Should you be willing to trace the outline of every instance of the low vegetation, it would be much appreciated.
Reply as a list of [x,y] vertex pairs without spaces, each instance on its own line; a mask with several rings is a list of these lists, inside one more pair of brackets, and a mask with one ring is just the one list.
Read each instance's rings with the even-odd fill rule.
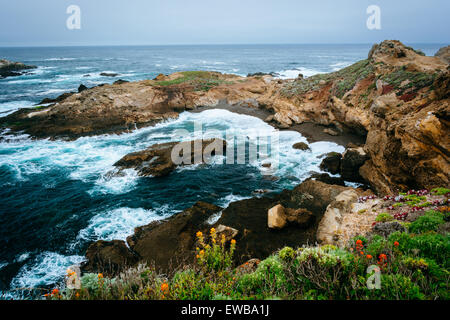
[[[296,248],[285,247],[264,260],[251,260],[245,264],[237,267],[233,266],[233,254],[237,244],[235,240],[226,241],[225,236],[216,234],[216,230],[212,228],[209,235],[197,233],[196,263],[181,269],[170,276],[158,274],[155,269],[142,265],[128,270],[113,278],[107,278],[100,274],[87,273],[80,278],[81,287],[77,289],[57,288],[45,295],[49,299],[71,299],[80,300],[103,299],[201,300],[226,299],[246,300],[253,299],[351,300],[386,299],[390,300],[419,299],[450,299],[449,281],[450,277],[450,235],[445,227],[449,224],[448,189],[441,188],[430,191],[421,191],[384,198],[388,201],[401,201],[405,198],[422,200],[425,195],[442,195],[447,198],[432,209],[425,210],[415,221],[408,223],[387,213],[380,214],[375,225],[382,223],[387,227],[391,224],[401,223],[405,231],[396,231],[384,236],[378,234],[373,230],[366,235],[353,238],[343,249],[330,245]],[[376,287],[378,278],[380,286]]]
[[220,79],[219,75],[214,73],[203,71],[184,71],[186,72],[181,72],[182,76],[178,78],[171,80],[151,81],[150,84],[156,86],[166,87],[170,86],[183,84],[193,86],[195,91],[207,91],[216,86],[223,84],[232,84],[232,82]]
[[305,79],[300,79],[290,83],[287,83],[281,91],[284,96],[289,97],[301,95],[311,91],[314,91],[322,88],[331,82],[337,82],[333,90],[332,94],[340,98],[344,97],[344,94],[353,88],[357,81],[364,79],[373,74],[374,69],[369,60],[362,60],[350,66],[336,72],[325,74],[318,74]]

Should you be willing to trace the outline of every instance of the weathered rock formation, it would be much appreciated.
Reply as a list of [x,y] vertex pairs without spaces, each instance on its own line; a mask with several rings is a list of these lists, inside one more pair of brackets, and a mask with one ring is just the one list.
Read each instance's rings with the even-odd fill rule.
[[142,176],[151,176],[158,177],[167,175],[179,166],[204,163],[208,163],[213,155],[224,155],[226,150],[226,142],[221,139],[209,139],[207,140],[200,140],[181,142],[173,142],[154,145],[145,150],[128,154],[114,164],[120,170],[134,168]]
[[26,65],[22,63],[18,62],[12,62],[7,60],[1,59],[0,62],[0,79],[3,78],[14,76],[19,76],[24,74],[29,71],[28,70],[37,68],[36,66]]

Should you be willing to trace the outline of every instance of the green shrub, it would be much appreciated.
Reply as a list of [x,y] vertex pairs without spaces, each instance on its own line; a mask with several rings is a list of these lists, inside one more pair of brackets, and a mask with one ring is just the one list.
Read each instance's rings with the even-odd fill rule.
[[369,244],[367,246],[365,250],[366,254],[369,254],[374,257],[378,257],[380,254],[385,252],[386,251],[387,241],[385,238],[379,235],[374,235],[371,240]]
[[450,189],[444,188],[435,188],[431,190],[431,193],[435,195],[445,195],[450,193]]
[[380,213],[376,218],[376,222],[388,222],[394,220],[394,217],[391,215],[387,213]]
[[446,268],[450,265],[450,256],[449,258],[450,248],[450,234],[443,235],[435,233],[427,233],[414,236],[406,233],[395,232],[389,236],[388,242],[392,245],[396,240],[399,244],[398,249],[405,254],[417,256],[432,259]]
[[176,273],[173,279],[170,284],[168,291],[170,298],[178,300],[206,300],[211,299],[214,295],[214,289],[210,282],[206,278],[192,270],[188,270]]
[[444,217],[441,213],[436,211],[431,210],[426,212],[424,216],[419,217],[416,221],[412,222],[409,228],[409,231],[413,233],[424,233],[430,231],[437,231],[438,227],[445,222]]
[[284,247],[286,248],[281,249],[279,253],[279,257],[282,258],[280,259],[287,262],[293,260],[295,256],[295,251],[293,248],[289,247]]
[[410,278],[406,276],[399,274],[381,274],[381,290],[374,290],[371,292],[375,293],[375,297],[384,300],[419,300],[424,299],[424,295],[420,291],[419,286],[412,282]]

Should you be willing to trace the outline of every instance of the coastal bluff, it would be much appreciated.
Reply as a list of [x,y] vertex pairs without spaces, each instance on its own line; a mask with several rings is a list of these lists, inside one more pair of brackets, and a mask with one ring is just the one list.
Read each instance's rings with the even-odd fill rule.
[[388,40],[373,46],[367,58],[337,72],[287,80],[281,80],[269,75],[251,75],[247,77],[202,71],[179,72],[169,75],[160,75],[153,80],[130,82],[119,81],[86,89],[76,93],[67,93],[54,100],[47,100],[48,105],[20,110],[0,120],[0,128],[7,129],[7,133],[25,133],[35,138],[66,139],[70,140],[84,136],[125,132],[175,118],[183,111],[194,111],[204,108],[219,108],[222,104],[247,110],[254,113],[264,112],[266,122],[280,129],[295,129],[300,126],[310,124],[320,125],[337,136],[349,133],[356,135],[366,142],[363,148],[368,160],[359,169],[359,176],[378,193],[385,194],[410,188],[431,188],[450,184],[449,146],[449,66],[445,59],[425,56],[420,52],[397,41]]

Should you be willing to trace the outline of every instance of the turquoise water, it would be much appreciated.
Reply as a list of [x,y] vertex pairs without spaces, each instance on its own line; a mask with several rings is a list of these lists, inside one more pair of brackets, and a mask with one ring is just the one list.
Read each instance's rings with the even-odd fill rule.
[[[263,189],[278,192],[285,188],[291,188],[309,176],[312,171],[319,171],[320,155],[330,151],[342,152],[344,147],[328,142],[310,143],[311,152],[292,149],[292,144],[307,140],[296,132],[278,132],[259,119],[222,110],[210,110],[194,114],[186,112],[175,120],[120,135],[108,135],[82,138],[71,142],[41,140],[33,141],[24,135],[0,143],[0,276],[0,290],[5,291],[16,288],[44,287],[53,285],[61,280],[67,267],[83,261],[83,255],[90,242],[100,239],[125,239],[136,227],[174,214],[201,200],[227,207],[230,202],[254,196],[254,190]],[[316,73],[335,71],[367,56],[369,45],[334,46],[230,46],[154,47],[54,48],[0,48],[0,57],[37,65],[34,74],[0,80],[0,117],[22,107],[31,106],[46,97],[54,97],[66,91],[76,89],[81,83],[91,86],[120,79],[133,80],[152,78],[160,73],[169,73],[182,70],[211,70],[245,75],[254,72],[278,72],[280,77],[295,77],[300,72],[308,76]],[[280,179],[276,181],[264,178],[260,160],[249,161],[245,164],[226,165],[220,156],[212,164],[183,167],[165,178],[138,177],[134,170],[127,170],[124,176],[112,176],[113,164],[127,153],[144,149],[153,144],[177,140],[176,129],[185,129],[192,133],[183,139],[199,138],[199,133],[193,133],[193,123],[202,120],[204,132],[212,129],[216,130],[215,136],[225,138],[224,134],[230,132],[242,137],[265,136],[280,138],[276,149],[277,159],[269,159],[270,163],[278,160],[279,166],[273,174]],[[101,77],[100,73],[106,71],[120,73],[116,78]],[[419,47],[428,54],[434,53],[439,46]]]

